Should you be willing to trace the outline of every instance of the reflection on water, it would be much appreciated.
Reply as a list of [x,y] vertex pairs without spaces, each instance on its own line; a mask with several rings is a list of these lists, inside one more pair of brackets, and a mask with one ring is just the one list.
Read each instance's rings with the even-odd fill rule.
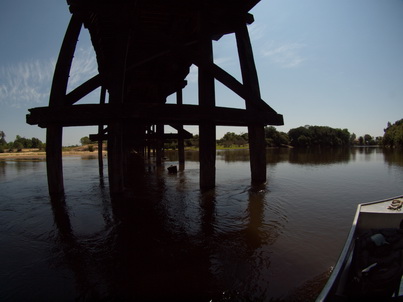
[[403,167],[403,159],[402,152],[398,152],[395,150],[387,149],[385,150],[384,151],[384,158],[385,162],[389,164],[391,166],[396,165],[402,167]]
[[133,184],[133,189],[127,194],[109,199],[108,180],[99,178],[96,158],[66,157],[64,161],[66,195],[63,200],[50,200],[47,195],[45,162],[32,162],[0,161],[0,245],[5,248],[0,249],[0,297],[2,301],[27,300],[97,300],[150,301],[171,298],[177,301],[287,301],[298,295],[304,301],[310,301],[320,289],[330,268],[335,262],[350,227],[357,203],[399,195],[403,179],[402,158],[398,151],[373,148],[337,149],[314,150],[276,149],[267,151],[268,167],[268,184],[251,188],[247,150],[217,151],[217,188],[203,193],[198,188],[199,167],[197,152],[187,152],[186,169],[174,174],[168,174],[166,168],[178,160],[175,152],[166,152],[165,168],[149,168],[145,177]]

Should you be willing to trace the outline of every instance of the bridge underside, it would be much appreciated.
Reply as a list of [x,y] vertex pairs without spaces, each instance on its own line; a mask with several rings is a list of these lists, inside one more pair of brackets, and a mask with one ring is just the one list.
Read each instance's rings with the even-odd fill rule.
[[[183,129],[183,125],[198,125],[200,138],[200,187],[206,190],[215,186],[215,126],[248,126],[252,183],[262,183],[266,181],[266,169],[264,125],[283,125],[283,118],[261,99],[258,81],[247,25],[253,22],[253,17],[248,11],[260,1],[256,0],[216,0],[212,1],[178,0],[101,1],[87,0],[68,0],[72,17],[63,42],[55,70],[48,107],[28,109],[27,122],[47,129],[47,146],[48,180],[50,194],[64,194],[61,149],[63,127],[99,125],[99,133],[91,138],[108,140],[108,167],[111,193],[118,193],[126,190],[133,174],[142,174],[142,168],[133,164],[138,158],[133,159],[133,151],[141,157],[151,136],[159,141],[157,151],[161,149],[164,125],[172,125],[178,132],[177,137],[183,153],[183,139],[190,135]],[[85,82],[70,93],[66,91],[72,62],[79,34],[83,25],[88,29],[97,58],[99,74]],[[214,63],[212,41],[233,33],[236,39],[242,77],[242,83]],[[216,107],[214,83],[216,79],[245,100],[245,109]],[[191,65],[198,66],[198,105],[184,105],[182,94]],[[75,104],[98,87],[102,87],[99,104]],[[177,96],[177,104],[166,104],[167,97],[175,92]],[[106,101],[106,91],[110,97]]]

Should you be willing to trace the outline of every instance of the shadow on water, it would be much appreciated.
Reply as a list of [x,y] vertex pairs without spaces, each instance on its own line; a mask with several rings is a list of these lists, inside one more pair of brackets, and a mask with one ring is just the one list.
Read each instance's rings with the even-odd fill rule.
[[[246,301],[261,301],[266,296],[267,278],[262,274],[270,265],[270,255],[261,249],[263,245],[271,245],[276,239],[282,226],[277,223],[267,223],[265,216],[267,209],[267,191],[266,186],[247,188],[237,194],[248,196],[242,218],[235,222],[225,214],[225,206],[235,207],[240,200],[230,200],[223,206],[222,194],[214,190],[203,192],[194,189],[184,171],[175,176],[168,176],[162,171],[156,171],[133,183],[133,189],[121,195],[112,197],[109,204],[103,204],[104,229],[90,236],[75,235],[69,211],[68,201],[65,197],[53,198],[51,202],[55,224],[58,231],[57,248],[63,255],[61,260],[70,268],[74,276],[77,300],[90,300],[155,301],[170,298],[176,301]],[[102,185],[98,188],[107,196],[107,189]],[[230,195],[225,197],[231,199]]]
[[188,299],[204,301],[219,292],[211,282],[212,277],[209,271],[209,260],[208,253],[204,246],[183,234],[176,233],[170,227],[160,203],[165,189],[164,178],[148,178],[154,182],[145,182],[138,186],[139,190],[133,190],[122,196],[114,196],[112,200],[113,223],[107,227],[102,234],[97,234],[96,238],[79,238],[74,235],[70,221],[68,209],[64,198],[52,199],[52,206],[55,223],[59,232],[59,248],[63,251],[65,261],[73,272],[77,291],[76,298],[84,300],[120,300],[153,301],[169,297],[184,301]]

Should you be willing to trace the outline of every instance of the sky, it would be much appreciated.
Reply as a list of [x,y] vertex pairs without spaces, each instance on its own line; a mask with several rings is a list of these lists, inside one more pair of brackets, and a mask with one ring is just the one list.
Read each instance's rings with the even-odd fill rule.
[[[261,91],[262,99],[284,117],[285,126],[276,126],[277,131],[287,132],[293,128],[308,125],[329,126],[335,128],[347,129],[358,136],[369,134],[373,136],[382,136],[388,122],[392,123],[403,118],[403,0],[262,0],[251,11],[256,21],[248,27],[251,38]],[[53,73],[60,48],[71,15],[66,0],[3,0],[0,16],[0,130],[6,133],[6,141],[13,141],[17,135],[28,138],[36,137],[45,142],[46,130],[26,124],[25,117],[29,108],[47,106]],[[87,29],[82,28],[71,71],[68,92],[97,73],[97,64]],[[214,44],[214,62],[241,82],[238,59],[234,35],[226,35]],[[244,101],[216,81],[216,105],[226,107],[245,108]],[[65,127],[63,146],[80,144],[80,138],[96,132],[96,127]],[[189,84],[184,90],[184,104],[197,104],[197,68],[193,66],[187,78]],[[243,127],[217,127],[217,140],[227,132],[244,133],[248,130]],[[99,102],[99,89],[83,99],[78,103],[90,103]],[[198,133],[198,126],[186,127],[193,135]],[[167,102],[174,102],[174,96],[170,96]],[[172,132],[167,126],[166,132]]]

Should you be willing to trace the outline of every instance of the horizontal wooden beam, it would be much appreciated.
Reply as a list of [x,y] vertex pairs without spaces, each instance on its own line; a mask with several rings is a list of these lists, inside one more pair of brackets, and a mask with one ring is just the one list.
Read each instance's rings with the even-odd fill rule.
[[208,122],[224,126],[246,126],[254,124],[263,125],[283,125],[283,120],[282,115],[274,114],[270,111],[251,112],[247,110],[221,107],[205,108],[195,105],[187,105],[165,104],[160,105],[138,104],[84,104],[80,105],[68,106],[54,108],[48,107],[41,107],[29,109],[30,114],[27,115],[26,120],[28,124],[35,125],[45,128],[50,125],[71,126],[86,126],[103,124],[106,125],[112,122],[122,120],[128,120],[140,124],[154,124],[158,123],[163,124],[199,125]]
[[89,134],[89,139],[94,142],[100,141],[104,141],[108,139],[108,135],[106,134]]
[[[100,134],[102,135],[96,134],[90,134],[89,137],[90,140],[95,142],[98,141],[104,141],[108,139],[108,134]],[[179,134],[173,133],[167,133],[163,135],[163,139],[177,139],[179,138]],[[183,130],[182,138],[185,139],[189,139],[193,137],[193,135],[189,132],[185,130]],[[160,137],[157,134],[153,133],[152,134],[148,134],[144,137],[147,139],[155,139]]]

